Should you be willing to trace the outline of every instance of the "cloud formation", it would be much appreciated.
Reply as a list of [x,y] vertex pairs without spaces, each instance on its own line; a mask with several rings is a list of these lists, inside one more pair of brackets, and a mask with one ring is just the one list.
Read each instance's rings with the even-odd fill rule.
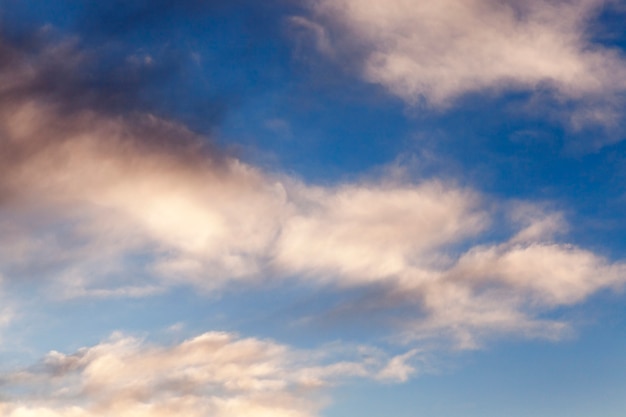
[[[315,18],[325,23],[324,40],[331,36],[335,39],[336,56],[341,56],[342,51],[357,50],[361,60],[361,72],[365,80],[382,85],[392,93],[413,104],[424,101],[435,107],[445,107],[462,95],[475,92],[499,92],[503,90],[554,90],[563,99],[594,99],[626,89],[626,62],[619,50],[592,43],[587,24],[607,1],[603,0],[569,0],[565,1],[535,0],[520,2],[501,0],[446,0],[442,1],[378,0],[364,2],[357,0],[315,0],[311,2]],[[592,117],[587,110],[576,117],[580,123],[585,115]]]
[[48,353],[37,365],[3,374],[0,378],[1,384],[8,390],[0,401],[0,412],[7,417],[43,416],[84,417],[109,415],[158,417],[179,416],[205,416],[228,417],[259,416],[302,417],[316,415],[324,402],[322,389],[352,377],[397,381],[403,380],[414,371],[406,362],[415,352],[411,352],[392,358],[385,358],[378,352],[361,352],[361,356],[351,361],[332,362],[321,352],[298,351],[272,341],[249,338],[242,339],[231,333],[208,332],[171,346],[158,346],[130,336],[115,334],[108,340],[94,346],[82,348],[70,355],[54,351]]
[[[491,201],[475,191],[435,179],[418,181],[389,177],[323,186],[308,184],[288,175],[267,172],[220,152],[182,126],[145,113],[117,117],[90,110],[70,111],[29,87],[38,79],[37,70],[24,74],[19,58],[1,73],[0,138],[3,151],[0,185],[0,271],[7,280],[32,282],[57,298],[84,296],[148,296],[182,284],[208,291],[272,281],[293,280],[339,292],[356,288],[376,288],[376,298],[367,313],[392,315],[393,332],[410,341],[450,336],[461,347],[476,347],[484,336],[512,333],[533,337],[557,337],[568,324],[543,317],[554,308],[579,304],[601,289],[620,288],[626,278],[626,266],[556,239],[567,227],[559,215],[529,204],[509,204]],[[404,312],[394,318],[397,308]]]

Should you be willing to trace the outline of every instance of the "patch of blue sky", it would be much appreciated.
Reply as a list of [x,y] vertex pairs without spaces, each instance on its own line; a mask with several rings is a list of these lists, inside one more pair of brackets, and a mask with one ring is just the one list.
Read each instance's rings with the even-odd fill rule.
[[370,417],[389,415],[404,417],[423,415],[434,417],[456,416],[479,417],[498,417],[504,415],[515,417],[531,416],[544,417],[583,417],[597,413],[613,417],[619,417],[624,407],[623,391],[626,387],[626,361],[623,354],[625,342],[623,320],[611,320],[609,325],[584,327],[574,338],[556,343],[543,341],[517,342],[500,342],[483,351],[441,354],[432,369],[426,369],[423,374],[404,384],[373,385],[362,383],[340,387],[335,394],[336,404],[324,413],[324,417],[337,417],[351,415]]
[[[496,200],[532,200],[564,212],[572,226],[566,239],[616,260],[626,256],[626,164],[626,142],[603,138],[603,129],[573,132],[551,115],[526,109],[531,93],[469,94],[447,109],[411,107],[388,95],[381,87],[365,83],[312,51],[306,56],[296,55],[286,19],[294,7],[272,2],[268,9],[250,2],[238,2],[192,16],[166,1],[171,13],[135,20],[132,9],[144,3],[117,4],[123,10],[105,9],[126,19],[125,25],[108,27],[105,19],[90,29],[88,21],[78,21],[99,8],[80,1],[46,2],[8,0],[1,18],[14,21],[16,33],[50,24],[63,35],[77,35],[84,50],[96,49],[109,55],[97,65],[104,74],[131,70],[135,58],[142,84],[131,107],[174,119],[254,164],[274,172],[285,172],[317,185],[357,180],[393,164],[405,165],[415,182],[431,177],[444,178],[475,189]],[[575,417],[593,415],[622,417],[626,380],[624,308],[620,297],[600,294],[581,306],[549,312],[546,317],[571,319],[582,328],[572,339],[554,343],[543,341],[494,341],[485,352],[442,352],[435,375],[427,373],[399,386],[359,381],[333,390],[334,405],[322,414],[327,417],[392,415],[399,417],[415,415],[481,417],[500,416]],[[213,330],[236,331],[245,336],[268,337],[295,347],[310,348],[341,339],[349,343],[387,343],[388,329],[384,323],[392,316],[402,316],[401,307],[376,314],[376,304],[368,310],[342,308],[375,298],[376,289],[341,291],[283,282],[231,291],[227,288],[216,294],[206,294],[180,286],[146,298],[90,298],[51,302],[35,299],[25,302],[27,327],[8,331],[5,337],[29,343],[28,356],[35,359],[52,348],[66,352],[97,343],[117,330],[165,341]],[[625,36],[619,30],[621,14],[605,14],[599,20],[606,28],[606,35],[597,41],[623,48]],[[508,233],[497,228],[480,239],[495,241]],[[10,290],[25,301],[29,293],[15,287]],[[106,82],[96,88],[107,90]]]

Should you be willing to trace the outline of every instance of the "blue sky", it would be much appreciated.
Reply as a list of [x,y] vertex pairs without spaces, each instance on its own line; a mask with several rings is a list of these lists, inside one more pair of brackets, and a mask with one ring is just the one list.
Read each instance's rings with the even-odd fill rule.
[[626,4],[617,0],[437,0],[110,1],[106,2],[5,0],[0,7],[0,359],[0,415],[9,417],[178,416],[203,417],[488,416],[623,416],[626,383],[624,286],[626,282],[626,102]]

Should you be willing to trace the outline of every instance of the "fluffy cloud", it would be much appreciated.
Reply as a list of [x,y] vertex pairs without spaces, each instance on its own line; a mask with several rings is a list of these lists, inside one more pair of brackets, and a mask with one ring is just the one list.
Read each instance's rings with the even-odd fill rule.
[[[362,57],[362,75],[368,81],[382,85],[394,94],[411,103],[417,103],[424,99],[433,106],[446,106],[454,99],[466,93],[510,89],[553,89],[565,98],[598,97],[626,88],[626,62],[617,50],[591,43],[587,23],[607,1],[601,0],[535,0],[520,2],[501,0],[444,0],[440,1],[384,0],[363,1],[355,0],[313,0],[312,5],[317,19],[325,23],[324,39],[335,37],[336,57],[346,48],[359,50]],[[583,118],[583,113],[595,119],[588,110],[576,117]]]
[[156,346],[135,338],[116,334],[103,343],[68,354],[52,351],[37,364],[2,376],[3,385],[10,389],[0,402],[0,412],[6,417],[45,416],[83,417],[100,416],[139,416],[154,417],[181,416],[215,416],[220,417],[259,416],[302,417],[315,415],[323,401],[319,389],[349,377],[360,377],[395,380],[404,378],[414,370],[405,363],[414,352],[388,359],[375,355],[364,355],[355,362],[322,363],[321,353],[297,351],[271,341],[250,338],[242,339],[230,333],[209,332],[171,346]]
[[330,188],[308,188],[299,190],[306,198],[300,209],[285,221],[275,252],[275,264],[282,269],[333,281],[336,276],[346,277],[338,285],[347,285],[393,279],[404,275],[412,265],[436,263],[438,256],[438,249],[462,240],[483,229],[487,221],[485,213],[480,207],[476,193],[434,181],[419,184],[395,183],[348,184]]
[[[150,115],[111,116],[90,110],[70,111],[34,89],[39,78],[36,65],[25,76],[22,60],[2,72],[3,101],[0,106],[0,140],[3,151],[0,186],[0,270],[7,280],[30,280],[34,286],[47,286],[47,293],[57,297],[94,296],[147,296],[184,283],[208,291],[245,283],[251,286],[264,281],[294,279],[340,292],[347,288],[375,288],[377,295],[367,313],[403,311],[397,331],[410,340],[448,335],[465,347],[477,346],[483,335],[507,333],[552,337],[567,324],[541,318],[553,308],[578,304],[601,289],[620,287],[626,278],[624,263],[613,263],[585,249],[563,243],[554,237],[566,228],[560,216],[527,204],[508,205],[494,202],[474,191],[436,180],[415,182],[390,178],[317,187],[285,175],[269,173],[221,153],[183,127]],[[499,239],[489,238],[497,228]],[[509,220],[495,221],[502,213]]]

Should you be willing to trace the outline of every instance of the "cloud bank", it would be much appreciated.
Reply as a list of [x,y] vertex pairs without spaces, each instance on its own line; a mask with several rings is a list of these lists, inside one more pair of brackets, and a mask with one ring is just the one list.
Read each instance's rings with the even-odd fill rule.
[[[294,281],[339,292],[356,288],[375,288],[376,298],[367,308],[369,314],[391,315],[391,332],[407,341],[446,337],[462,348],[477,347],[485,336],[513,333],[531,337],[558,337],[568,324],[544,316],[555,308],[576,305],[602,289],[621,288],[626,277],[626,266],[556,239],[567,229],[561,216],[528,203],[496,202],[473,190],[435,179],[414,181],[391,176],[324,186],[309,184],[285,174],[267,172],[219,151],[180,125],[140,112],[123,117],[90,110],[69,111],[51,95],[34,88],[41,79],[36,65],[24,73],[28,61],[17,56],[1,73],[0,138],[3,151],[0,185],[0,271],[8,282],[28,282],[57,298],[79,297],[147,296],[186,284],[207,292],[273,282]],[[52,49],[48,54],[66,54],[64,50]]]

